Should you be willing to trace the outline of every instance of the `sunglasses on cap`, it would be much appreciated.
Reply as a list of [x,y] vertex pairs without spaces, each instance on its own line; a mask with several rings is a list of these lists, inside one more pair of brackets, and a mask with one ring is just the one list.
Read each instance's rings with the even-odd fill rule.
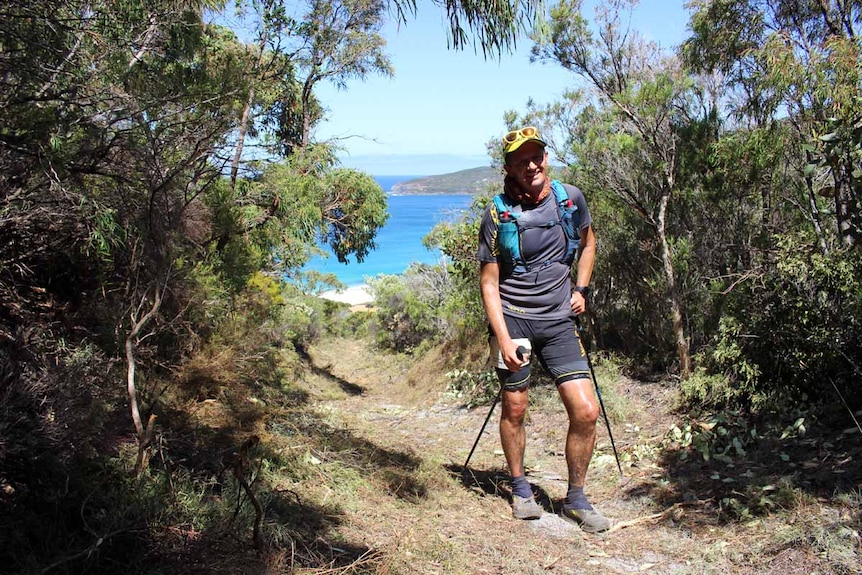
[[517,130],[508,132],[503,138],[502,141],[504,146],[512,143],[519,139],[539,138],[538,133],[538,128],[530,126]]

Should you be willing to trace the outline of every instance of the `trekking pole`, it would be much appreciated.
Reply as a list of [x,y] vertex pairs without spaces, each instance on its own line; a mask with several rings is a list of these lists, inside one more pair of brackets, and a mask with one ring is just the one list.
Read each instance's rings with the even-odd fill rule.
[[[621,478],[623,474],[619,457],[611,430],[608,416],[603,401],[601,393],[591,360],[586,348],[586,344],[583,347],[592,379],[594,384],[601,409],[605,419],[606,425],[613,451]],[[583,332],[583,330],[579,317],[575,315],[576,326],[579,332]]]
[[[468,455],[463,467],[463,472],[467,471],[469,462],[475,450],[491,416],[496,406],[502,395],[503,387],[501,382],[500,389],[493,401],[490,409]],[[519,346],[516,353],[519,359],[523,359],[523,357],[526,352],[526,348],[522,346]]]
[[478,434],[475,440],[463,467],[463,472],[467,471],[469,462],[477,446],[487,424],[502,394],[502,384],[500,390],[494,398],[492,405]]

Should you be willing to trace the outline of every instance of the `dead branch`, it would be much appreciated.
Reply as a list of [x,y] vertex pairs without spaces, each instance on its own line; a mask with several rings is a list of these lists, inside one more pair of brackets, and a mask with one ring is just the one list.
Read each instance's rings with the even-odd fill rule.
[[248,451],[260,442],[258,435],[251,435],[242,445],[236,453],[225,457],[225,463],[230,466],[240,484],[252,503],[255,510],[255,519],[253,527],[253,540],[255,548],[260,551],[263,550],[263,543],[260,531],[260,527],[263,515],[263,509],[253,490],[251,485],[247,477],[246,471],[249,465]]
[[[143,437],[145,432],[141,418],[136,396],[135,377],[136,362],[134,356],[134,349],[136,342],[136,338],[145,325],[149,322],[158,311],[161,304],[161,289],[156,285],[154,301],[149,311],[139,320],[136,319],[137,313],[132,313],[132,327],[125,341],[125,351],[127,362],[127,390],[130,400],[131,414],[139,442]],[[146,296],[143,296],[141,306],[145,300]]]
[[661,521],[674,514],[683,507],[704,504],[712,500],[699,500],[690,502],[679,502],[673,505],[661,512],[621,522],[614,523],[608,533],[612,533],[622,529],[643,523]]
[[358,568],[372,565],[382,557],[383,553],[379,550],[369,549],[359,557],[346,566],[308,570],[309,575],[331,575],[353,573],[357,572]]
[[93,553],[105,542],[116,535],[129,531],[129,529],[123,529],[114,531],[98,538],[92,545],[71,556],[60,559],[49,565],[40,571],[40,575],[47,573],[56,568],[67,563],[74,561],[83,556],[89,556]]

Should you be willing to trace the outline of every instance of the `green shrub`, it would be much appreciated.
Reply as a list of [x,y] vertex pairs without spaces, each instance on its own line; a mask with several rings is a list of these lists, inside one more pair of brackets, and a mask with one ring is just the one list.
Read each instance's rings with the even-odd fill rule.
[[448,381],[447,392],[450,396],[463,402],[466,407],[470,408],[490,403],[499,392],[500,386],[495,370],[488,370],[476,373],[461,369],[455,369],[445,374]]
[[807,246],[805,237],[796,234],[778,238],[778,250],[773,256],[771,264],[758,279],[736,286],[723,303],[722,318],[708,350],[699,356],[702,366],[710,373],[724,376],[686,383],[686,391],[691,398],[715,407],[752,401],[761,405],[764,398],[778,395],[787,397],[837,400],[831,382],[843,393],[844,397],[859,406],[860,394],[851,393],[851,382],[860,378],[859,367],[862,363],[862,255],[856,250],[837,250],[825,255]]
[[401,276],[389,275],[381,275],[368,282],[375,299],[376,313],[378,328],[376,336],[378,344],[382,347],[399,351],[413,352],[424,342],[436,342],[453,335],[452,325],[440,311],[449,293],[451,286],[446,268],[440,265],[415,264]]

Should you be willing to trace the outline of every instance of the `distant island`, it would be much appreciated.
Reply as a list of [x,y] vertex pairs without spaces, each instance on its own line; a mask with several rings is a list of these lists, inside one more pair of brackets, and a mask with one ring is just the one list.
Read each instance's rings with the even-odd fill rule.
[[422,177],[407,181],[398,183],[392,186],[390,193],[394,195],[450,195],[455,194],[474,195],[487,191],[488,187],[494,184],[499,185],[503,182],[500,168],[478,167],[446,174]]

